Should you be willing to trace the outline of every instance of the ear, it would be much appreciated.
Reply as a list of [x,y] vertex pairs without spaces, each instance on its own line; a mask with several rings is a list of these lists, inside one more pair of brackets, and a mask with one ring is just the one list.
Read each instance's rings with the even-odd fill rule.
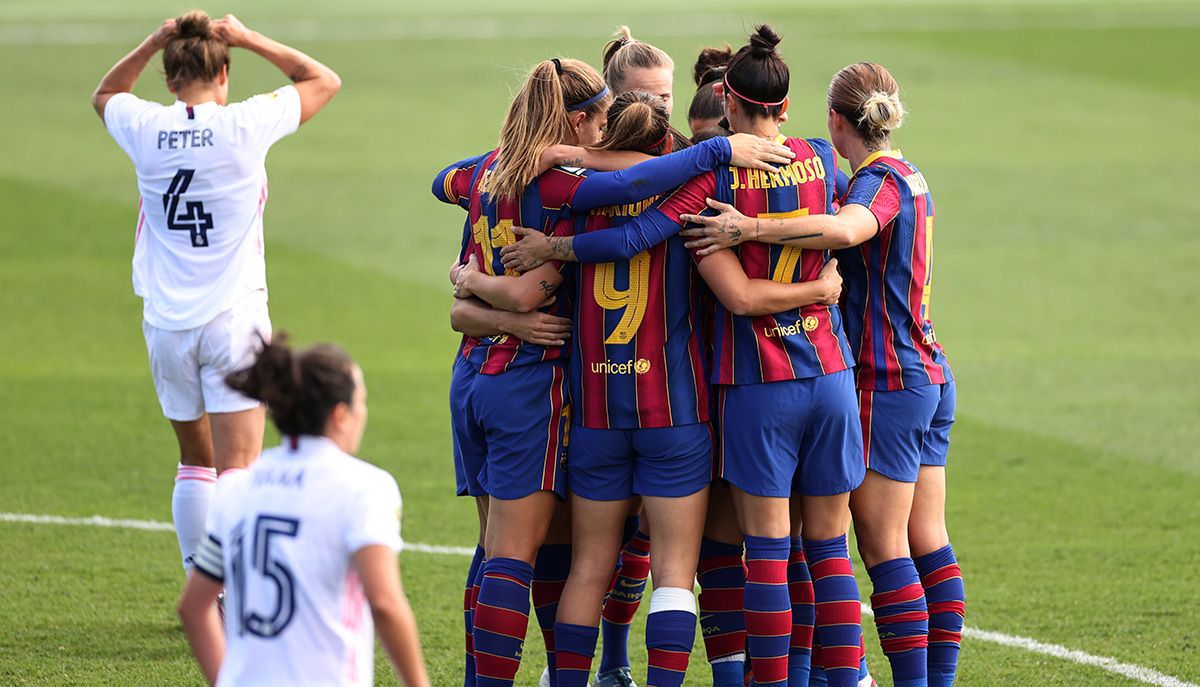
[[790,103],[790,98],[785,96],[785,98],[781,106],[781,111],[780,109],[781,114],[787,113]]
[[568,120],[573,130],[577,131],[587,117],[587,113],[583,111],[568,112]]
[[336,431],[341,429],[347,422],[350,412],[349,407],[344,403],[337,403],[331,411],[327,425],[327,429]]
[[225,86],[228,82],[229,74],[229,68],[228,64],[222,66],[221,72],[218,78],[218,82],[221,86]]

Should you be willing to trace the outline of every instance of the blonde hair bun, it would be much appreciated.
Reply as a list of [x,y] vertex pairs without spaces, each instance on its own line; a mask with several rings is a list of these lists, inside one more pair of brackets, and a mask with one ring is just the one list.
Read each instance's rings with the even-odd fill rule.
[[905,110],[897,94],[891,94],[881,91],[873,91],[864,101],[862,107],[863,116],[862,121],[875,131],[888,132],[894,131],[902,126]]

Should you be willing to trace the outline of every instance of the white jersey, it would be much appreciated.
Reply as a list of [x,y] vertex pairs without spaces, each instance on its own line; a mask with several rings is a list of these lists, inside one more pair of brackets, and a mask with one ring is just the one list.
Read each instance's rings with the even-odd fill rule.
[[342,452],[328,438],[307,436],[267,451],[244,473],[223,477],[208,516],[209,535],[196,554],[195,570],[225,584],[226,655],[219,671],[218,687],[272,685],[353,686],[373,684],[374,630],[371,613],[350,557],[365,546],[384,545],[399,551],[401,544],[399,523],[400,497],[396,482],[389,473]]
[[140,197],[133,261],[134,292],[144,299],[144,320],[159,329],[182,330],[203,326],[249,293],[266,289],[262,219],[267,196],[266,155],[271,145],[300,126],[300,98],[295,86],[287,86],[225,107],[212,102],[188,106],[180,100],[169,106],[143,100],[129,93],[114,94],[106,104],[103,117],[109,133],[132,160],[136,170]]

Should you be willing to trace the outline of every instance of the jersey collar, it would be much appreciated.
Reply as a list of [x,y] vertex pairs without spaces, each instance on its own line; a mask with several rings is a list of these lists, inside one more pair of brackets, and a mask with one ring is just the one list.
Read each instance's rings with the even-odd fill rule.
[[902,159],[903,155],[899,149],[893,149],[891,150],[881,150],[873,153],[860,165],[855,169],[855,173],[863,169],[882,157],[887,157],[897,159]]
[[175,107],[186,112],[190,111],[191,116],[188,118],[196,119],[202,115],[206,116],[210,111],[221,107],[214,101],[207,101],[191,106],[180,100],[176,100]]

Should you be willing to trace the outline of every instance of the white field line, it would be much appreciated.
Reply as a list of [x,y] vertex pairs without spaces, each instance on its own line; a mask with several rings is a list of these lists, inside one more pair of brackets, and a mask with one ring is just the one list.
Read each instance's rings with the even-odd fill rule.
[[[1162,687],[1200,687],[1200,685],[1173,677],[1147,667],[1122,662],[1114,658],[1094,655],[1060,645],[1047,643],[1030,638],[964,626],[963,635],[968,638],[997,644],[1093,667],[1146,684]],[[13,513],[0,513],[0,522],[52,525],[87,526],[154,531],[174,531],[173,525],[167,522],[124,519],[111,519],[100,516],[76,517]],[[410,543],[405,542],[404,548],[409,551],[442,555],[473,556],[474,548]],[[868,604],[862,604],[862,614],[869,616],[873,614]]]
[[[258,26],[264,32],[285,41],[389,41],[409,39],[426,40],[552,39],[578,38],[600,40],[606,27],[614,21],[610,17],[585,15],[564,17],[515,15],[509,16],[478,16],[364,17],[353,19],[292,19],[263,20]],[[804,33],[817,34],[989,31],[1076,31],[1200,27],[1200,13],[1157,8],[1141,12],[1081,9],[1076,12],[1048,17],[1002,12],[972,12],[954,11],[939,15],[936,9],[916,15],[865,12],[832,20],[818,16],[804,25]],[[131,20],[118,23],[110,21],[32,21],[0,22],[0,45],[72,45],[128,43],[140,40],[156,26]],[[716,33],[740,33],[769,12],[765,10],[744,13],[704,14],[659,17],[661,21],[647,21],[658,37],[686,37]]]

